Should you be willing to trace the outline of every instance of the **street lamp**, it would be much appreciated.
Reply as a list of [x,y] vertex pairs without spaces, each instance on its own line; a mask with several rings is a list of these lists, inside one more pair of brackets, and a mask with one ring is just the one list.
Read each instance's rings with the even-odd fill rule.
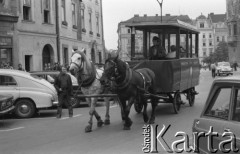
[[162,21],[162,8],[163,0],[160,2],[159,1],[159,0],[156,1],[159,3],[161,12],[160,11],[161,17],[161,23]]

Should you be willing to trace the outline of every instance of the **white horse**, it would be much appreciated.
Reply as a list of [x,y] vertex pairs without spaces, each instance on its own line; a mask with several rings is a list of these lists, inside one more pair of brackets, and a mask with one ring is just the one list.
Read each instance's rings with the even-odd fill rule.
[[[73,51],[72,57],[71,58],[71,62],[69,70],[70,70],[71,74],[75,75],[75,76],[78,80],[79,86],[81,86],[81,89],[84,95],[95,95],[99,94],[103,92],[103,88],[99,80],[103,74],[103,70],[99,69],[96,69],[96,68],[92,62],[87,58],[83,51]],[[97,112],[96,109],[97,97],[93,97],[89,98],[85,98],[88,103],[90,107],[90,112],[89,110],[90,117],[89,124],[85,127],[85,132],[90,132],[92,131],[93,119],[93,115],[96,117],[97,121],[97,126],[100,127],[103,125],[103,122],[100,116]],[[107,125],[110,124],[109,108],[110,104],[109,101],[110,97],[105,97],[104,100],[106,104],[106,111],[104,124]]]

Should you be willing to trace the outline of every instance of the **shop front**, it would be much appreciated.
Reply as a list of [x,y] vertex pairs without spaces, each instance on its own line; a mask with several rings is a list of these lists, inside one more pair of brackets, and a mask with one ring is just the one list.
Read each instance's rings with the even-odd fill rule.
[[7,63],[11,65],[12,67],[13,63],[12,48],[13,45],[12,40],[13,40],[12,37],[4,36],[0,36],[0,63],[1,61],[0,67],[5,67],[3,66],[7,64]]

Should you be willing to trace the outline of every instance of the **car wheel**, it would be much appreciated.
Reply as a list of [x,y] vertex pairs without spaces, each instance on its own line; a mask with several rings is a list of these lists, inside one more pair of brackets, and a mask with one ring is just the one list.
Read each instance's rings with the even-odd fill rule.
[[16,116],[20,118],[29,118],[33,116],[36,110],[36,108],[32,101],[27,99],[22,99],[18,101],[17,100],[15,111]]

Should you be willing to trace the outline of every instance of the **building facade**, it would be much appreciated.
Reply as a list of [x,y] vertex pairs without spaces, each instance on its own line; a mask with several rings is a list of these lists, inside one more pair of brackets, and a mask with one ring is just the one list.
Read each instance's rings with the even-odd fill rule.
[[14,48],[16,47],[15,44],[16,42],[13,36],[16,31],[16,24],[18,20],[17,9],[17,2],[15,1],[0,0],[0,66],[1,64],[0,68],[3,67],[4,64],[10,62],[10,66],[15,56],[13,52],[17,49]]
[[226,21],[226,14],[218,14],[210,13],[207,17],[201,14],[199,17],[197,17],[194,23],[194,24],[200,32],[199,37],[199,56],[200,62],[206,57],[213,53],[217,47],[218,43],[222,41],[226,41],[227,39],[227,33],[228,33]]
[[226,0],[227,12],[227,17],[228,35],[228,40],[227,38],[228,44],[229,60],[232,64],[233,63],[237,62],[240,67],[240,45],[239,41],[240,31],[240,9],[239,11],[240,5],[240,0]]
[[102,5],[102,0],[36,0],[14,0],[16,4],[16,11],[19,18],[13,38],[15,41],[12,60],[14,68],[16,68],[19,62],[24,66],[27,71],[38,70],[44,70],[46,64],[54,65],[52,63],[58,62],[63,65],[69,65],[72,51],[76,49],[80,50],[84,47],[87,55],[94,63],[102,63],[105,53],[105,49],[103,35]]

